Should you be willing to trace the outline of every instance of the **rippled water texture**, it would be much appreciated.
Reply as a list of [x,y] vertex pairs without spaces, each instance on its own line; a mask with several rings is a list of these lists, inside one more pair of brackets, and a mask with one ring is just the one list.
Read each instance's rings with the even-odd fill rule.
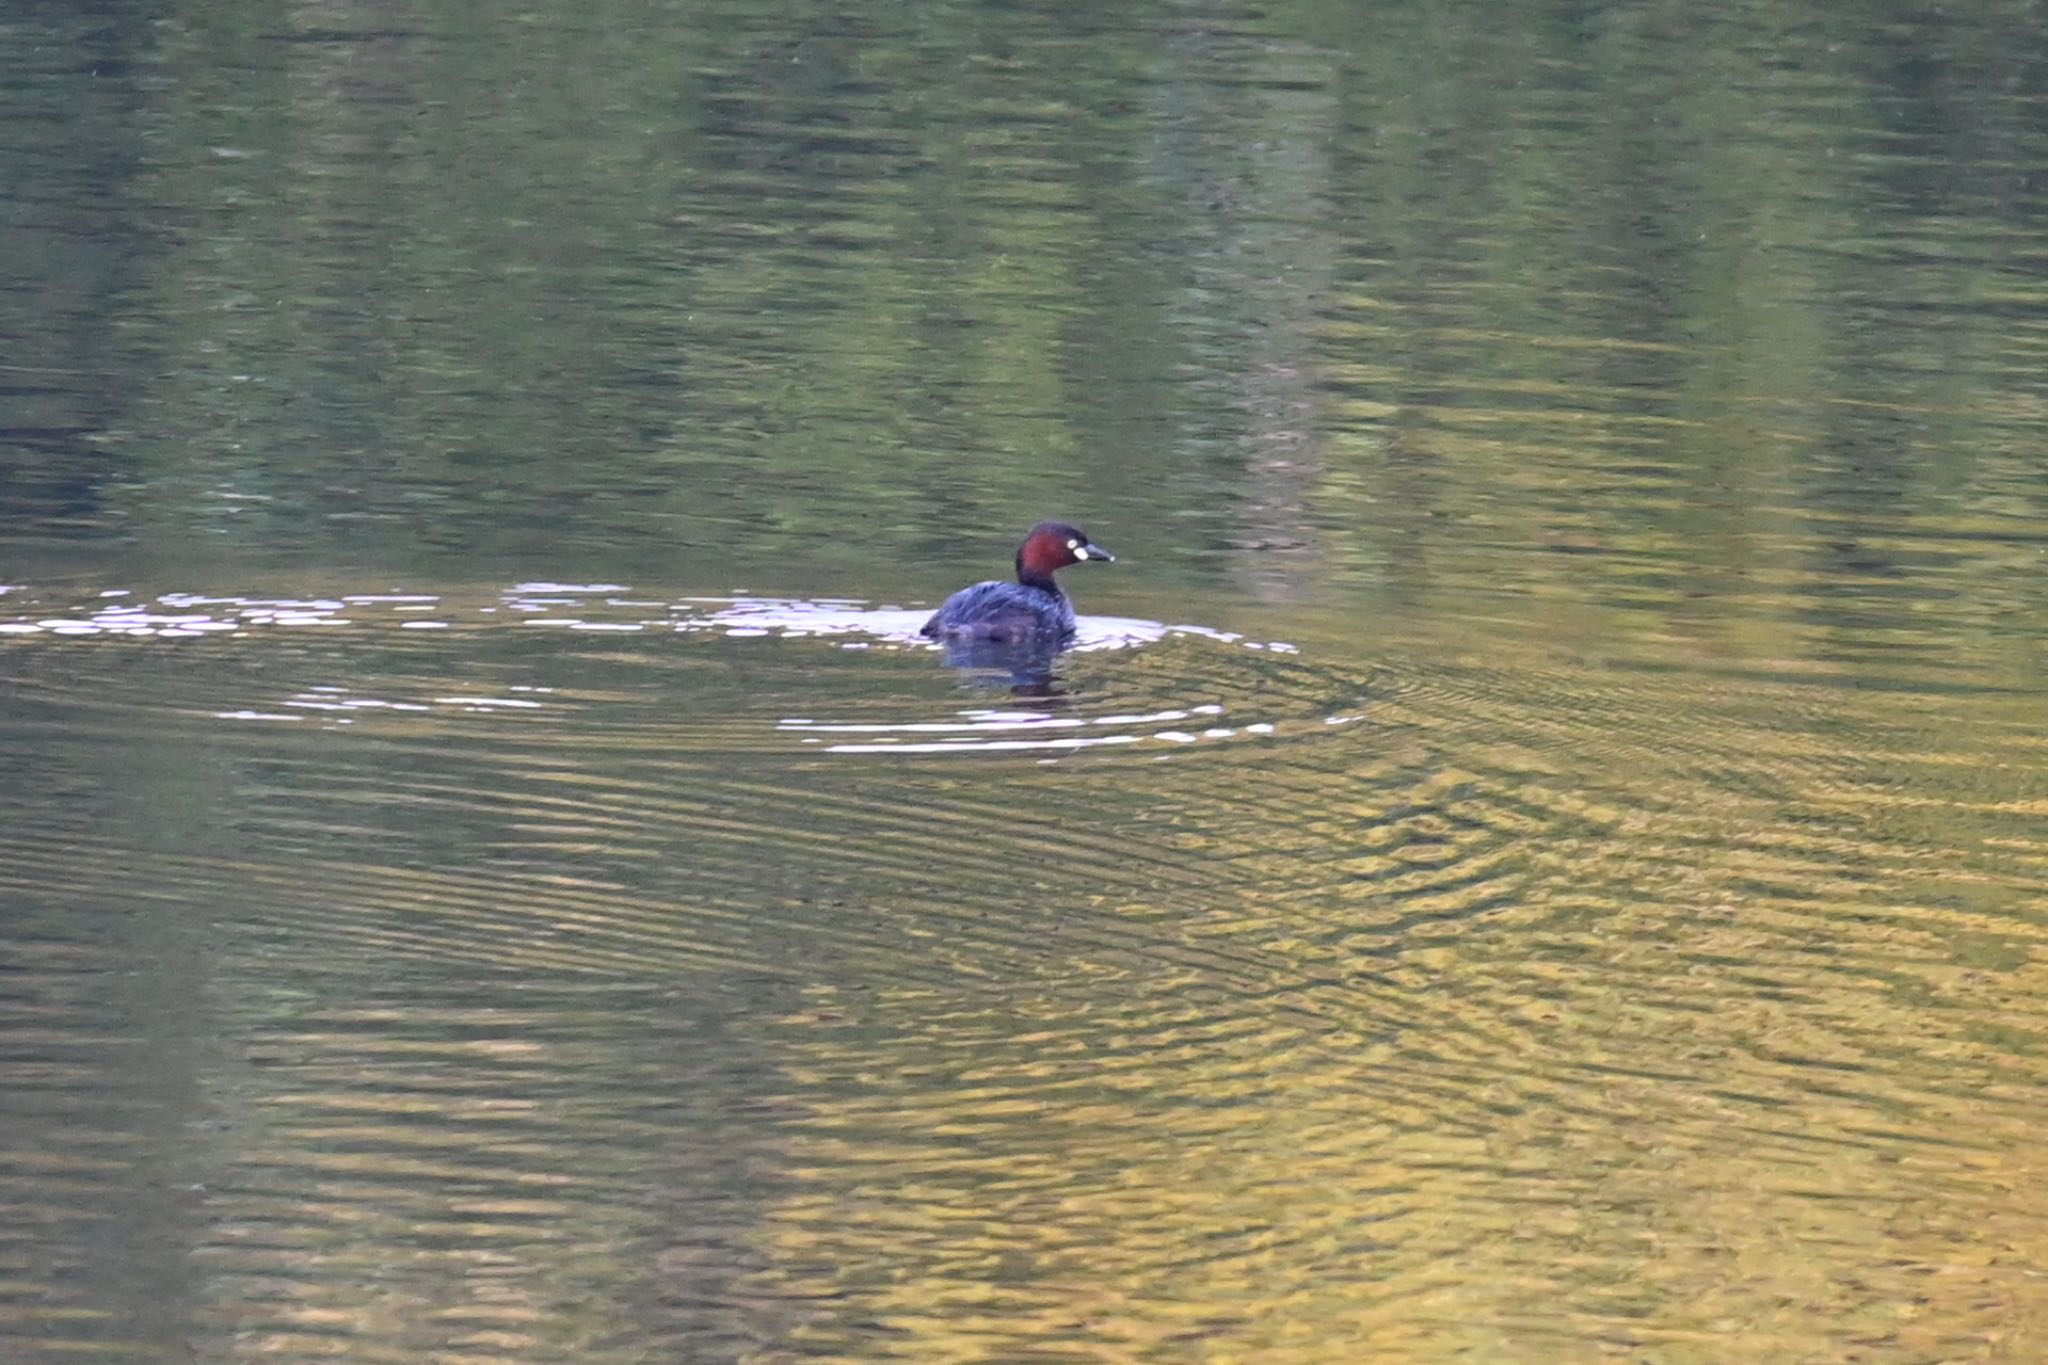
[[[605,0],[570,8],[112,3],[0,16],[0,1169],[0,1361],[993,1361],[2034,1362],[2048,1357],[2048,739],[2041,642],[2048,626],[2042,48],[2032,12],[1976,4],[1888,17],[1816,6],[1708,15],[1647,7],[766,6]],[[1067,571],[1083,629],[1051,669],[949,659],[916,629],[947,591],[1006,569],[1017,534],[1041,515],[1073,516],[1120,559]]]

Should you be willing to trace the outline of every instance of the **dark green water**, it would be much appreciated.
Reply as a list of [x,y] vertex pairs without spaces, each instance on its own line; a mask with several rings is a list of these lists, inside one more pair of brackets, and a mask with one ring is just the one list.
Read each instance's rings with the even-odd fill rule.
[[[25,1361],[1259,1360],[2035,1362],[2048,1354],[2048,741],[2048,183],[2048,42],[2036,7],[1127,5],[247,4],[16,5],[0,21],[0,1360]],[[953,672],[910,633],[931,602],[1003,567],[1024,526],[1074,517],[1122,561],[1067,574],[1090,628],[1049,689]]]

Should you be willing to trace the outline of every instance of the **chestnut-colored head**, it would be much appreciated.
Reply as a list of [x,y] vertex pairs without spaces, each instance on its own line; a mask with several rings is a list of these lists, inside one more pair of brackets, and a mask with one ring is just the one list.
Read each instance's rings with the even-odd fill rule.
[[1114,555],[1091,543],[1085,533],[1073,525],[1061,522],[1041,522],[1029,532],[1017,551],[1016,560],[1017,577],[1020,583],[1054,589],[1053,575],[1059,569],[1085,561],[1114,562]]

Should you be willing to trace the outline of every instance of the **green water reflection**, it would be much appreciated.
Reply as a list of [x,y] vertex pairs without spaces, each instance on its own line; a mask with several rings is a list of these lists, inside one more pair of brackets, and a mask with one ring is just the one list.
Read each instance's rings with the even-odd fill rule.
[[[912,4],[863,8],[614,0],[571,6],[110,4],[0,16],[0,829],[0,1354],[10,1359],[483,1359],[2019,1360],[2048,1351],[2043,1181],[2044,694],[2047,52],[2027,7]],[[914,608],[1004,566],[1018,531],[1048,513],[1078,517],[1123,561],[1074,585],[1084,611],[1202,628],[1072,656],[1051,698],[971,686],[862,606]]]

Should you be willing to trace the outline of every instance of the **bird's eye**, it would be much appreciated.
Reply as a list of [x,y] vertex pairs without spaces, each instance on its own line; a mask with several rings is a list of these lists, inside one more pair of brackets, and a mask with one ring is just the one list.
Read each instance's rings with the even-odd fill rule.
[[1081,549],[1083,542],[1078,539],[1070,539],[1068,543],[1068,547],[1070,551],[1077,551]]

